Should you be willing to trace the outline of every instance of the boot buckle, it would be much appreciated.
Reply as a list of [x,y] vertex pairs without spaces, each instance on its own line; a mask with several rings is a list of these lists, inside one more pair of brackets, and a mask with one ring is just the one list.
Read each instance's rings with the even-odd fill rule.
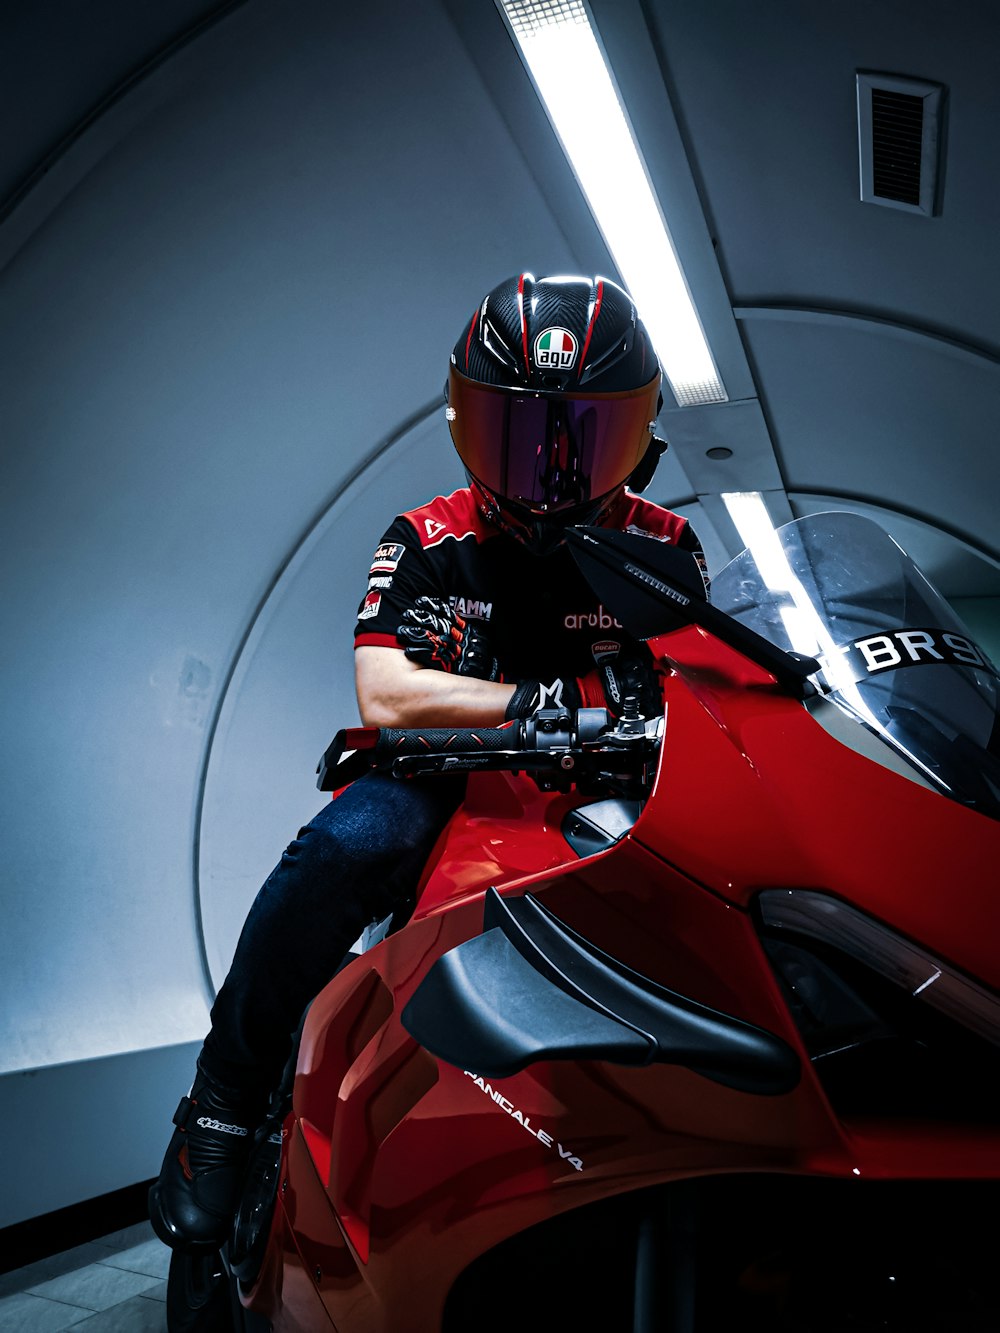
[[182,1130],[186,1130],[188,1126],[187,1122],[191,1112],[198,1105],[191,1098],[185,1095],[181,1099],[175,1112],[172,1118],[172,1123]]

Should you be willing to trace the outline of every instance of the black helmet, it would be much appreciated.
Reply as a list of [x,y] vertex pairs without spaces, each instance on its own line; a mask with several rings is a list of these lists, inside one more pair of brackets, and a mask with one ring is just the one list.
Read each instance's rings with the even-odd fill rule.
[[526,272],[497,285],[483,300],[453,349],[447,391],[447,415],[453,441],[490,520],[541,554],[555,548],[568,524],[601,522],[621,495],[627,481],[638,491],[648,484],[665,445],[653,437],[654,420],[662,404],[661,371],[653,346],[628,293],[608,278],[569,276],[536,278]]

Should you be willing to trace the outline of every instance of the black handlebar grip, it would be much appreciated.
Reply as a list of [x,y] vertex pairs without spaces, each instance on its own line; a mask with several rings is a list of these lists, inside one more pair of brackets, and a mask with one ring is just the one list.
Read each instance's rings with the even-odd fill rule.
[[381,762],[405,755],[519,750],[524,748],[522,723],[512,723],[502,727],[472,728],[382,729],[371,753],[375,759]]

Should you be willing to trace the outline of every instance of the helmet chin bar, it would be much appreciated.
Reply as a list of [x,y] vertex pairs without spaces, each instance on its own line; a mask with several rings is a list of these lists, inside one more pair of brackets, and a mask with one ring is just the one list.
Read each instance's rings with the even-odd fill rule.
[[466,469],[469,485],[478,498],[481,511],[489,522],[536,555],[541,556],[550,554],[564,545],[566,527],[578,525],[600,526],[623,493],[625,483],[592,502],[557,511],[550,515],[536,513],[523,506],[524,514],[518,514],[512,504],[496,496]]
[[627,480],[628,487],[635,493],[642,493],[650,483],[660,459],[668,447],[668,443],[664,440],[653,435],[643,458]]

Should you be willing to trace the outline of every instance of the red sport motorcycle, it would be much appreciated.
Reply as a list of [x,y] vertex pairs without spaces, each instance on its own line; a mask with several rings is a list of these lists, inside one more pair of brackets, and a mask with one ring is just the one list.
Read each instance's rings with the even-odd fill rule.
[[709,600],[687,555],[643,536],[581,527],[567,540],[603,604],[651,651],[663,676],[663,714],[550,711],[497,729],[340,732],[322,760],[318,786],[333,793],[370,766],[409,780],[467,772],[467,799],[443,833],[412,905],[371,930],[306,1013],[297,1050],[259,1139],[231,1240],[214,1261],[173,1257],[168,1305],[171,1329],[271,1329],[278,1333],[439,1333],[566,1328],[643,1333],[997,1330],[1000,1304],[993,1268],[1000,1155],[1000,681],[995,667],[905,553],[870,519],[832,511],[786,524],[763,551],[741,554],[714,579]]

